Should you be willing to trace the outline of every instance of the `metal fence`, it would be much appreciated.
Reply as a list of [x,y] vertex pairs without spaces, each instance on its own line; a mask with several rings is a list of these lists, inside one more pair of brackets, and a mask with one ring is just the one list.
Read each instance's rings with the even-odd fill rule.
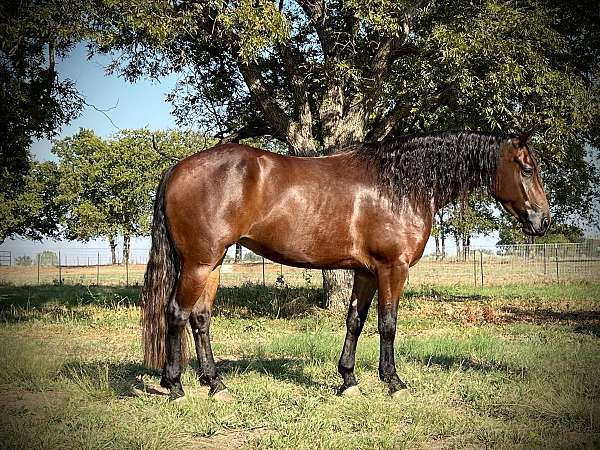
[[[543,283],[576,280],[600,281],[600,239],[589,239],[582,243],[562,244],[526,244],[466,249],[460,253],[446,256],[432,255],[425,256],[410,270],[408,283],[413,286],[466,284],[474,286],[496,285],[522,283]],[[63,248],[59,250],[48,250],[33,254],[20,254],[13,252],[7,256],[0,253],[0,282],[18,285],[53,284],[111,285],[137,285],[142,284],[149,248],[132,249],[126,262],[119,254],[115,265],[108,249]],[[320,287],[322,283],[321,271],[300,269],[273,263],[246,251],[245,262],[236,265],[227,259],[221,270],[221,281],[223,285],[234,286],[246,283]]]

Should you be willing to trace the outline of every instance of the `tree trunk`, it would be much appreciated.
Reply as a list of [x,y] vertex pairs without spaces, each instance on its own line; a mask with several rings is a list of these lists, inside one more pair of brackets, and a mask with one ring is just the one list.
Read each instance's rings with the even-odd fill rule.
[[346,310],[349,304],[354,276],[354,270],[323,270],[323,285],[324,295],[322,307],[334,310]]
[[130,249],[130,236],[126,235],[124,236],[123,251],[123,261],[124,265],[129,263]]
[[461,246],[461,242],[462,242],[460,237],[458,234],[454,234],[454,238],[456,245],[456,252],[457,260],[459,260],[461,256],[462,251]]
[[436,250],[435,252],[436,258],[434,259],[439,260],[440,258],[440,239],[438,235],[436,235],[435,237],[434,235]]
[[442,260],[445,259],[446,254],[445,249],[445,232],[441,231],[440,230],[441,249],[441,258]]
[[116,265],[117,264],[116,251],[116,244],[114,236],[109,236],[109,239],[108,237],[111,253],[111,261],[112,265]]
[[241,244],[236,242],[235,247],[234,264],[237,264],[241,262],[242,260],[242,248]]

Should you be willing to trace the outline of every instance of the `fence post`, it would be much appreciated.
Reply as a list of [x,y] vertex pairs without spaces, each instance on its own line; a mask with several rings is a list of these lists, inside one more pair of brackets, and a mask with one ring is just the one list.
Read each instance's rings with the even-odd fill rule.
[[477,270],[476,257],[476,253],[474,249],[473,251],[473,260],[474,278],[474,284],[476,288],[477,286]]
[[62,285],[62,275],[61,258],[61,253],[59,250],[58,255],[58,259],[59,277],[59,285]]
[[484,283],[484,279],[483,262],[483,255],[481,249],[480,251],[480,263],[481,281],[481,287],[483,287]]
[[262,260],[262,283],[264,287],[265,285],[265,259],[263,255]]
[[544,275],[547,275],[547,263],[546,250],[547,244],[544,244],[543,251],[544,270]]
[[97,262],[96,281],[96,285],[99,286],[99,273],[100,259],[100,255],[98,251],[97,254]]
[[556,272],[557,282],[559,282],[559,268],[558,251],[558,247],[556,243],[555,245],[555,254],[556,268]]
[[40,255],[38,252],[37,259],[37,281],[39,285],[40,283]]

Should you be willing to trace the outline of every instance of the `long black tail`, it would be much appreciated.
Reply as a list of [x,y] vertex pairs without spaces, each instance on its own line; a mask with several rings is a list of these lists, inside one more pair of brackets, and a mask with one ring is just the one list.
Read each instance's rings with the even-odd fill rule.
[[[167,318],[166,311],[169,300],[173,294],[179,273],[179,259],[171,239],[165,214],[165,190],[173,168],[173,166],[166,171],[161,180],[158,187],[154,204],[154,213],[152,225],[152,244],[144,279],[144,285],[142,291],[142,303],[141,323],[142,329],[142,344],[144,351],[144,364],[148,367],[159,369],[163,367],[166,359]],[[182,337],[182,362],[188,359],[187,333],[183,332]]]

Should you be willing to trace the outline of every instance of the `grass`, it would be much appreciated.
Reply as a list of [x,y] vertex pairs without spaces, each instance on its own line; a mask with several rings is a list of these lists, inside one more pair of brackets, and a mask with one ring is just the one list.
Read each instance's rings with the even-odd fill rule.
[[379,337],[373,308],[359,344],[356,369],[363,396],[352,400],[334,395],[340,380],[336,367],[344,335],[344,315],[318,309],[319,289],[313,287],[279,288],[248,285],[220,289],[212,329],[213,347],[221,373],[236,399],[228,405],[209,399],[194,374],[195,360],[183,375],[188,400],[177,404],[160,397],[136,397],[130,392],[140,376],[157,384],[160,375],[141,366],[138,321],[138,289],[122,287],[51,286],[0,286],[0,448],[298,448],[547,448],[595,448],[600,447],[600,283],[563,283],[476,288],[465,286],[408,288],[400,305],[396,351],[398,370],[410,387],[410,397],[393,402],[377,377]]

